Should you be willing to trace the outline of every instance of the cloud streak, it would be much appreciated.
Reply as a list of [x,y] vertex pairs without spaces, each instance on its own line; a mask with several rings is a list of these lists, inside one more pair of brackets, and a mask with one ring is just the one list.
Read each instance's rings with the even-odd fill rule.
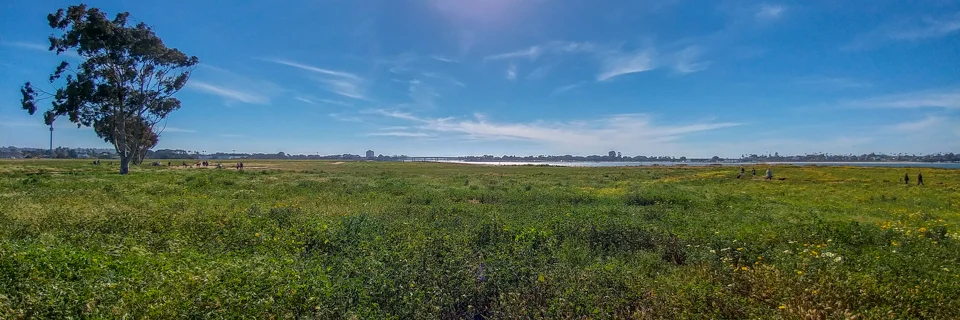
[[294,99],[305,103],[312,104],[316,104],[315,102],[309,99],[302,97],[297,97]]
[[427,133],[417,132],[391,131],[388,132],[382,132],[368,133],[367,136],[382,136],[405,137],[428,137],[433,136]]
[[336,105],[348,107],[352,107],[353,105],[342,101],[325,99],[321,99],[317,101],[328,104]]
[[[599,65],[596,81],[607,81],[625,75],[649,71],[664,66],[673,65],[678,72],[686,74],[706,70],[712,62],[706,61],[699,61],[703,50],[697,46],[688,46],[682,50],[672,53],[668,52],[661,54],[652,46],[626,51],[622,49],[620,45],[600,45],[588,42],[553,41],[540,45],[536,45],[523,49],[484,57],[484,61],[506,60],[510,63],[506,78],[510,80],[516,79],[515,71],[511,72],[516,66],[518,60],[528,59],[534,61],[547,54],[585,54],[593,58]],[[544,77],[555,65],[542,66],[536,69],[529,75],[530,79],[534,80]]]
[[361,100],[368,100],[364,92],[364,89],[356,82],[345,79],[318,79],[319,82],[325,85],[326,89],[330,92],[349,98]]
[[362,78],[352,73],[347,72],[321,68],[315,66],[309,65],[287,60],[279,59],[263,59],[266,61],[288,66],[294,67],[299,69],[313,72],[325,75],[348,79],[359,81],[363,80]]
[[779,18],[783,15],[786,10],[786,7],[779,5],[773,5],[765,4],[761,5],[755,16],[760,19],[774,19]]
[[491,121],[479,115],[471,119],[420,117],[409,113],[387,110],[376,110],[375,113],[384,116],[409,121],[418,129],[443,135],[458,135],[462,138],[473,140],[517,140],[563,148],[572,148],[578,150],[589,150],[619,148],[629,145],[638,145],[655,146],[675,143],[686,135],[736,126],[741,124],[726,122],[716,123],[712,122],[677,125],[657,125],[653,123],[653,117],[645,114],[621,114],[594,120],[565,122],[501,123]]
[[265,96],[258,94],[246,92],[239,90],[196,80],[188,82],[187,87],[202,92],[219,96],[230,101],[235,101],[252,104],[267,104],[270,100]]
[[517,68],[516,64],[510,64],[506,72],[506,79],[511,81],[515,81],[517,76]]
[[938,127],[945,122],[945,118],[937,116],[930,115],[923,119],[917,121],[905,122],[894,125],[891,128],[895,131],[903,133],[913,133],[927,130],[934,127]]
[[581,86],[586,83],[582,81],[577,83],[560,87],[559,87],[552,91],[552,94],[558,94],[572,90]]
[[528,48],[516,51],[498,54],[487,56],[483,58],[484,61],[499,60],[511,59],[518,58],[525,58],[535,60],[543,53],[542,51],[543,49],[539,46],[533,46]]
[[41,119],[36,121],[0,121],[0,126],[11,127],[48,127],[43,124],[43,120]]
[[852,107],[881,108],[931,108],[960,109],[960,89],[951,89],[949,90],[927,91],[890,95],[850,101],[845,104]]
[[196,133],[196,131],[191,129],[180,128],[176,127],[171,127],[167,126],[169,127],[164,127],[161,132],[168,133],[166,132],[179,133]]
[[708,61],[699,61],[702,54],[702,48],[695,46],[689,46],[675,54],[675,60],[674,67],[676,71],[682,74],[686,74],[693,73],[705,70],[712,64]]
[[353,73],[330,69],[323,68],[294,61],[282,59],[260,59],[265,61],[292,67],[321,75],[323,77],[314,78],[319,82],[324,85],[325,89],[330,92],[335,94],[354,99],[363,100],[370,100],[366,95],[364,85],[365,79]]
[[860,50],[873,48],[888,43],[900,41],[916,41],[944,37],[955,33],[960,32],[960,11],[952,14],[937,16],[916,17],[897,20],[886,23],[869,32],[859,35],[849,43],[841,48],[841,50],[848,51]]
[[[51,46],[37,43],[29,42],[13,41],[15,42],[0,42],[0,45],[8,46],[23,49],[37,51],[41,51],[48,52],[52,54],[56,54],[55,51],[49,51],[50,47]],[[67,50],[59,54],[61,55],[73,58],[77,58],[81,57],[74,51],[71,51]]]
[[603,58],[601,71],[597,76],[597,81],[606,81],[624,75],[635,73],[643,72],[655,69],[654,58],[654,53],[650,50],[640,50],[635,52],[623,54],[620,53],[610,54]]
[[873,87],[870,82],[847,78],[839,77],[815,76],[810,76],[806,77],[802,77],[795,82],[800,85],[820,88],[837,90],[842,89],[859,89]]
[[439,61],[449,63],[459,63],[459,60],[453,59],[438,55],[431,55],[430,58]]

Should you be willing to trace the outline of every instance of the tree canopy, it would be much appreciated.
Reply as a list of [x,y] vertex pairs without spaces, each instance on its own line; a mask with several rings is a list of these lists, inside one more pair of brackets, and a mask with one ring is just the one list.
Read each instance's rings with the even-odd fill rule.
[[48,15],[49,26],[55,30],[49,38],[50,50],[60,54],[74,49],[82,62],[73,67],[68,61],[62,61],[47,80],[57,89],[53,93],[40,90],[28,82],[21,88],[23,109],[32,114],[36,113],[38,101],[47,99],[51,100],[50,107],[44,114],[44,122],[50,126],[58,117],[65,117],[78,126],[93,127],[97,135],[114,146],[121,159],[121,174],[127,174],[129,161],[139,162],[146,150],[154,146],[159,140],[157,125],[171,113],[181,107],[181,102],[172,96],[185,86],[192,70],[200,61],[196,56],[189,56],[174,48],[168,48],[147,24],[140,22],[132,26],[128,25],[129,13],[119,13],[111,21],[103,11],[80,4]]

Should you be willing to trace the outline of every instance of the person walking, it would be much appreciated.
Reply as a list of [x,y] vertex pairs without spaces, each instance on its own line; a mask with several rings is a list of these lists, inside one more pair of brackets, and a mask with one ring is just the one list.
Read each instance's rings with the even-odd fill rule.
[[917,176],[918,181],[918,185],[924,185],[923,180],[923,178],[922,173],[918,173],[918,178]]
[[770,168],[769,167],[766,171],[766,180],[772,180],[773,177],[772,172]]
[[908,173],[905,173],[904,177],[904,181],[906,185],[909,185],[909,177]]
[[741,179],[745,172],[745,169],[742,167],[741,166],[739,173],[737,177],[737,179]]
[[756,176],[756,169],[754,168],[752,168],[752,176]]

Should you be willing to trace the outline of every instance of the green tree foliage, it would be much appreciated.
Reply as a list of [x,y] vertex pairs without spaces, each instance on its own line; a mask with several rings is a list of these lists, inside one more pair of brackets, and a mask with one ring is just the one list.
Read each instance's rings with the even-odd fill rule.
[[155,130],[156,126],[172,112],[181,107],[181,102],[172,96],[186,85],[193,67],[200,62],[196,56],[189,56],[174,48],[168,48],[147,24],[128,25],[129,12],[120,13],[111,21],[106,14],[98,9],[77,4],[48,15],[49,26],[56,31],[49,38],[50,50],[60,54],[74,49],[82,61],[76,68],[66,61],[61,62],[48,81],[58,89],[52,93],[37,90],[29,81],[22,88],[22,108],[34,115],[39,100],[51,99],[51,108],[44,113],[44,122],[51,125],[58,117],[65,116],[77,126],[93,127],[97,135],[113,145],[120,157],[120,174],[127,174],[130,161],[140,162],[148,149],[156,145],[160,137]]
[[[126,139],[132,140],[138,138],[139,144],[135,151],[132,161],[135,165],[141,164],[146,156],[147,151],[157,145],[159,141],[159,134],[154,132],[154,126],[142,119],[129,119],[127,122],[127,128],[139,129],[139,132],[128,130]],[[116,122],[110,118],[98,123],[94,123],[94,129],[97,134],[107,142],[112,144],[116,144],[117,136],[109,134],[113,132],[122,132],[115,128]],[[134,133],[140,133],[139,137],[135,137]]]

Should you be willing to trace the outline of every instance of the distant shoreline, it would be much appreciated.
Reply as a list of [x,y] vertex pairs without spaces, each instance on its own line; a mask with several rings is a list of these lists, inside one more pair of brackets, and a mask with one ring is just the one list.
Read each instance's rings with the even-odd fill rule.
[[680,162],[658,161],[632,162],[599,161],[493,161],[450,160],[428,161],[427,162],[468,164],[477,165],[524,166],[522,165],[539,166],[580,167],[641,167],[670,166],[677,167],[684,166],[699,167],[716,166],[783,165],[806,166],[847,166],[870,167],[920,167],[933,168],[960,169],[960,163],[956,162],[907,162],[903,161],[893,162],[884,162],[852,161],[848,162],[834,161],[818,162],[814,161],[790,162],[779,161],[775,162]]

